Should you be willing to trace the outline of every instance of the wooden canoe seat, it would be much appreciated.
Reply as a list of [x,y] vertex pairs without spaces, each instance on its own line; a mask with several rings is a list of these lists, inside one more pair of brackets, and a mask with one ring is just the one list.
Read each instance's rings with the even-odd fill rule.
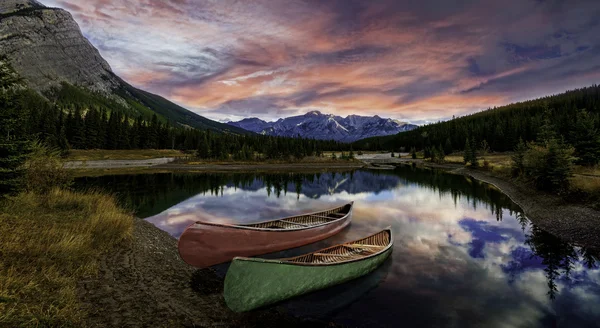
[[346,254],[345,255],[341,254],[322,253],[321,253],[315,253],[312,255],[319,256],[326,256],[343,257],[354,257],[354,255]]
[[348,244],[347,246],[354,248],[372,248],[379,249],[385,247],[383,246],[374,245],[360,244]]
[[279,220],[279,221],[287,223],[296,225],[305,227],[309,227],[309,225],[304,224],[290,221],[284,220]]
[[322,219],[331,220],[335,220],[336,218],[329,217],[325,216],[317,215],[311,215],[309,216],[314,217]]

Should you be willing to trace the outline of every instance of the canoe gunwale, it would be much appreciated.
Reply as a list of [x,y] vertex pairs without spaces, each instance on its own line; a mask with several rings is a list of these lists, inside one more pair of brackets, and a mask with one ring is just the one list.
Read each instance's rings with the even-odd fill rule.
[[[286,260],[289,258],[283,259],[268,259],[249,257],[234,257],[232,261],[243,261],[256,262],[268,264],[288,265],[297,266],[329,266],[342,265],[346,264],[365,260],[376,257],[385,253],[393,247],[393,232],[390,226],[381,231],[369,236],[360,239],[358,240],[371,237],[386,231],[389,233],[390,240],[387,246],[375,253],[362,257],[339,262],[329,263],[311,263],[293,262]],[[317,253],[337,247],[345,245],[354,243],[354,241],[347,242],[335,245],[329,247],[305,254],[304,255]]]
[[[282,218],[271,220],[249,223],[246,225],[234,224],[230,224],[211,222],[196,221],[196,222],[191,224],[188,228],[190,228],[196,224],[200,225],[204,225],[215,226],[234,229],[251,230],[255,231],[278,232],[293,232],[295,231],[311,229],[328,225],[348,219],[352,213],[354,203],[353,201],[346,204],[329,209],[298,215],[290,216]],[[310,226],[295,228],[288,228],[284,229],[276,228],[265,228],[251,227],[247,225],[252,225],[261,224],[280,221],[301,216],[308,216],[317,214],[325,212],[333,209],[346,207],[348,205],[350,205],[350,208],[347,214],[339,218],[332,218],[330,221]]]

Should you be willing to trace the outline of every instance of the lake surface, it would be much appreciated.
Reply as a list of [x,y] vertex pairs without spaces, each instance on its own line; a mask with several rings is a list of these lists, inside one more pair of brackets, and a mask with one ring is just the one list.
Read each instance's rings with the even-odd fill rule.
[[[280,304],[295,315],[318,318],[350,326],[375,327],[598,327],[600,323],[600,262],[598,252],[573,246],[532,225],[511,200],[493,187],[465,177],[406,166],[393,171],[355,171],[351,173],[290,174],[253,174],[237,173],[125,175],[77,179],[76,188],[100,188],[117,193],[122,202],[135,210],[137,214],[177,238],[190,223],[199,220],[245,223],[327,208],[350,201],[356,201],[352,225],[338,235],[321,242],[300,248],[265,256],[270,258],[297,255],[335,244],[360,238],[389,226],[393,228],[395,245],[391,257],[375,272],[357,280]],[[226,272],[227,264],[216,267],[222,275]]]

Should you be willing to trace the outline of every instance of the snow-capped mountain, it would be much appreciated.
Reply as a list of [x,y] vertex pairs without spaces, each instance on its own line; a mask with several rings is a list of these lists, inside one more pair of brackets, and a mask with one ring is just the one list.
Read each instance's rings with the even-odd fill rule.
[[318,111],[312,111],[304,115],[290,117],[273,122],[269,122],[256,118],[249,118],[236,122],[228,122],[227,124],[260,134],[276,136],[293,137],[300,136],[306,138],[311,138],[323,140],[334,140],[344,142],[351,142],[370,137],[391,135],[412,130],[419,126],[395,120],[382,118],[378,116],[369,117],[354,115],[347,116],[346,118],[329,114],[324,114]]

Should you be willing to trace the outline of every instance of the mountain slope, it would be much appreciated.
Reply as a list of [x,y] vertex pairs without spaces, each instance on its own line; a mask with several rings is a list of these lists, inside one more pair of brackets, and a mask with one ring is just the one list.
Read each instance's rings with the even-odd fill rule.
[[[113,73],[111,67],[101,56],[99,52],[82,34],[79,27],[70,14],[65,10],[45,7],[35,0],[3,0],[0,4],[0,56],[5,56],[15,70],[26,82],[29,87],[53,101],[57,100],[55,95],[62,94],[61,101],[72,104],[80,104],[84,101],[87,106],[94,100],[104,106],[110,103],[109,110],[129,111],[133,115],[142,115],[149,119],[154,112],[163,119],[195,128],[210,129],[222,132],[247,133],[247,131],[210,120],[185,109],[159,96],[134,88]],[[70,92],[60,92],[67,87]],[[100,98],[105,98],[110,101],[104,101]]]
[[300,136],[306,138],[312,138],[322,140],[332,140],[344,142],[351,142],[370,137],[391,135],[417,128],[416,125],[409,124],[390,119],[383,119],[378,116],[370,117],[351,115],[345,118],[328,114],[323,114],[318,111],[313,111],[304,115],[291,117],[279,120],[275,122],[266,122],[257,118],[251,118],[242,120],[238,122],[230,122],[227,124],[250,131],[266,135],[289,137],[293,137]]

